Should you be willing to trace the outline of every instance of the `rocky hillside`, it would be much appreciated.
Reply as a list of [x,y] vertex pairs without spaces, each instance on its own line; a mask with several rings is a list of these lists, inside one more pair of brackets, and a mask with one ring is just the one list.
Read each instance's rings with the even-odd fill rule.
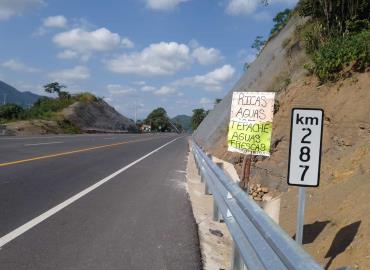
[[81,130],[87,132],[92,132],[96,131],[101,132],[111,131],[116,132],[131,132],[137,130],[133,121],[123,116],[119,113],[112,107],[103,100],[97,100],[99,101],[87,102],[77,102],[62,111],[63,118],[70,122],[75,126]]
[[[28,110],[21,112],[24,116],[20,115],[17,119],[11,119],[2,125],[2,129],[6,128],[4,134],[9,135],[22,135],[53,134],[71,133],[92,132],[114,132],[119,133],[132,132],[136,132],[136,127],[133,121],[125,117],[119,113],[112,107],[104,101],[88,93],[84,93],[76,96],[72,99],[65,100],[55,99],[47,99],[40,101]],[[50,108],[54,108],[54,112],[50,113]],[[59,105],[61,107],[65,109],[57,109]],[[66,107],[63,103],[67,103]]]
[[266,186],[282,197],[282,206],[280,214],[281,226],[293,236],[295,228],[295,219],[297,200],[297,188],[287,186],[287,170],[290,124],[290,114],[293,107],[323,108],[325,112],[324,135],[322,158],[321,181],[319,188],[308,188],[304,241],[306,250],[328,269],[333,269],[347,265],[357,269],[370,269],[370,218],[368,211],[370,196],[370,110],[370,73],[367,69],[361,73],[348,72],[348,75],[335,82],[319,84],[318,79],[303,68],[304,63],[309,62],[309,58],[296,34],[297,27],[305,23],[305,19],[293,17],[282,31],[269,41],[259,56],[229,93],[204,120],[194,134],[196,140],[211,153],[234,163],[240,172],[240,155],[227,152],[227,126],[229,119],[232,91],[275,91],[280,110],[274,115],[272,145],[272,154],[270,158],[255,157],[252,168],[252,182]]

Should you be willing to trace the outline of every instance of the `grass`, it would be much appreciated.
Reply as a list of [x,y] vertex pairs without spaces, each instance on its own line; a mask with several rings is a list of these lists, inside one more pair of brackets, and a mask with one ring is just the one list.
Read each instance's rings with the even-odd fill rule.
[[341,77],[341,73],[347,66],[356,71],[361,71],[370,66],[370,30],[364,30],[359,33],[342,37],[335,37],[331,38],[326,42],[320,45],[317,50],[311,51],[312,63],[305,66],[305,67],[314,74],[317,75],[321,82],[334,81]]

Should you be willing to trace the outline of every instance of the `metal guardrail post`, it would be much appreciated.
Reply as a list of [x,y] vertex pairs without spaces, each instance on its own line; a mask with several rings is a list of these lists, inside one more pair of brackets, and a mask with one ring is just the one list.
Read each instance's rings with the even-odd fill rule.
[[223,219],[221,214],[217,205],[216,199],[214,197],[213,200],[213,221],[216,221],[221,222]]
[[207,195],[212,195],[212,193],[210,191],[209,186],[207,182],[208,181],[204,181],[204,194]]
[[241,256],[237,246],[236,245],[234,241],[233,240],[232,251],[232,257],[231,266],[231,270],[245,270],[245,266],[244,264]]

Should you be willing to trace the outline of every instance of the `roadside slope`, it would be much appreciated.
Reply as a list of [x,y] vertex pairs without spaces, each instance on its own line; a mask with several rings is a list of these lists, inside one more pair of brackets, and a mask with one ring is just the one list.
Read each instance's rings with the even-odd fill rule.
[[274,91],[280,108],[274,116],[272,143],[272,154],[270,158],[257,158],[253,160],[251,181],[263,184],[278,193],[282,193],[282,206],[280,216],[281,224],[293,237],[295,229],[296,188],[288,188],[286,182],[291,108],[296,107],[316,107],[325,109],[324,136],[322,158],[321,183],[319,188],[308,190],[304,247],[320,262],[329,269],[347,265],[361,269],[368,269],[370,265],[370,218],[367,207],[370,200],[369,184],[370,172],[370,104],[369,92],[370,70],[360,73],[348,73],[346,77],[334,83],[328,83],[319,86],[317,79],[306,72],[302,65],[309,60],[300,41],[296,40],[295,31],[297,27],[304,20],[293,17],[285,28],[268,43],[256,60],[225,98],[205,119],[195,133],[196,140],[212,154],[235,163],[240,172],[240,155],[227,152],[226,134],[231,102],[231,96],[234,91]]

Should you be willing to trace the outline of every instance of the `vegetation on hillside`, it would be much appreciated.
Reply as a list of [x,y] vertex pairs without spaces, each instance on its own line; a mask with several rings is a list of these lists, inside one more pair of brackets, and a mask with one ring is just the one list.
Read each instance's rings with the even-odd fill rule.
[[[298,40],[303,41],[305,47],[312,60],[312,62],[304,66],[313,74],[317,75],[321,83],[328,81],[335,81],[344,75],[348,75],[350,70],[359,71],[365,71],[370,65],[370,0],[300,0],[295,10],[286,9],[276,15],[273,19],[274,25],[270,33],[269,40],[275,36],[287,23],[293,14],[309,18],[308,22],[304,25],[297,28]],[[251,47],[256,50],[259,55],[266,43],[261,36],[257,36]],[[268,5],[270,0],[261,0],[261,3]],[[282,46],[286,47],[290,40],[286,40]],[[249,65],[247,62],[244,66],[244,70],[248,69]]]
[[178,127],[178,128],[187,132],[188,132],[192,131],[191,122],[191,117],[187,115],[179,115],[171,119],[172,123]]
[[43,97],[38,100],[29,108],[25,109],[18,105],[14,104],[7,104],[0,106],[0,123],[3,123],[20,120],[30,120],[34,119],[51,120],[57,121],[57,122],[62,129],[69,133],[75,133],[79,130],[71,123],[60,116],[60,111],[76,102],[88,102],[97,101],[100,99],[89,93],[83,93],[72,95],[66,91],[61,90],[67,87],[60,85],[57,81],[43,86],[46,93],[56,93],[58,97],[54,98]]
[[162,132],[170,131],[172,128],[170,122],[170,120],[165,109],[161,107],[154,109],[147,117],[143,122],[146,124],[151,126],[151,131],[155,131]]
[[370,66],[370,0],[301,0],[297,7],[297,11],[300,16],[309,17],[311,18],[307,24],[302,27],[298,28],[298,33],[312,59],[312,63],[305,66],[309,71],[318,76],[321,82],[331,81],[339,79],[348,70],[363,71]]
[[202,108],[198,108],[193,110],[193,114],[191,118],[192,129],[194,130],[198,129],[197,128],[207,115],[209,111],[207,111]]

